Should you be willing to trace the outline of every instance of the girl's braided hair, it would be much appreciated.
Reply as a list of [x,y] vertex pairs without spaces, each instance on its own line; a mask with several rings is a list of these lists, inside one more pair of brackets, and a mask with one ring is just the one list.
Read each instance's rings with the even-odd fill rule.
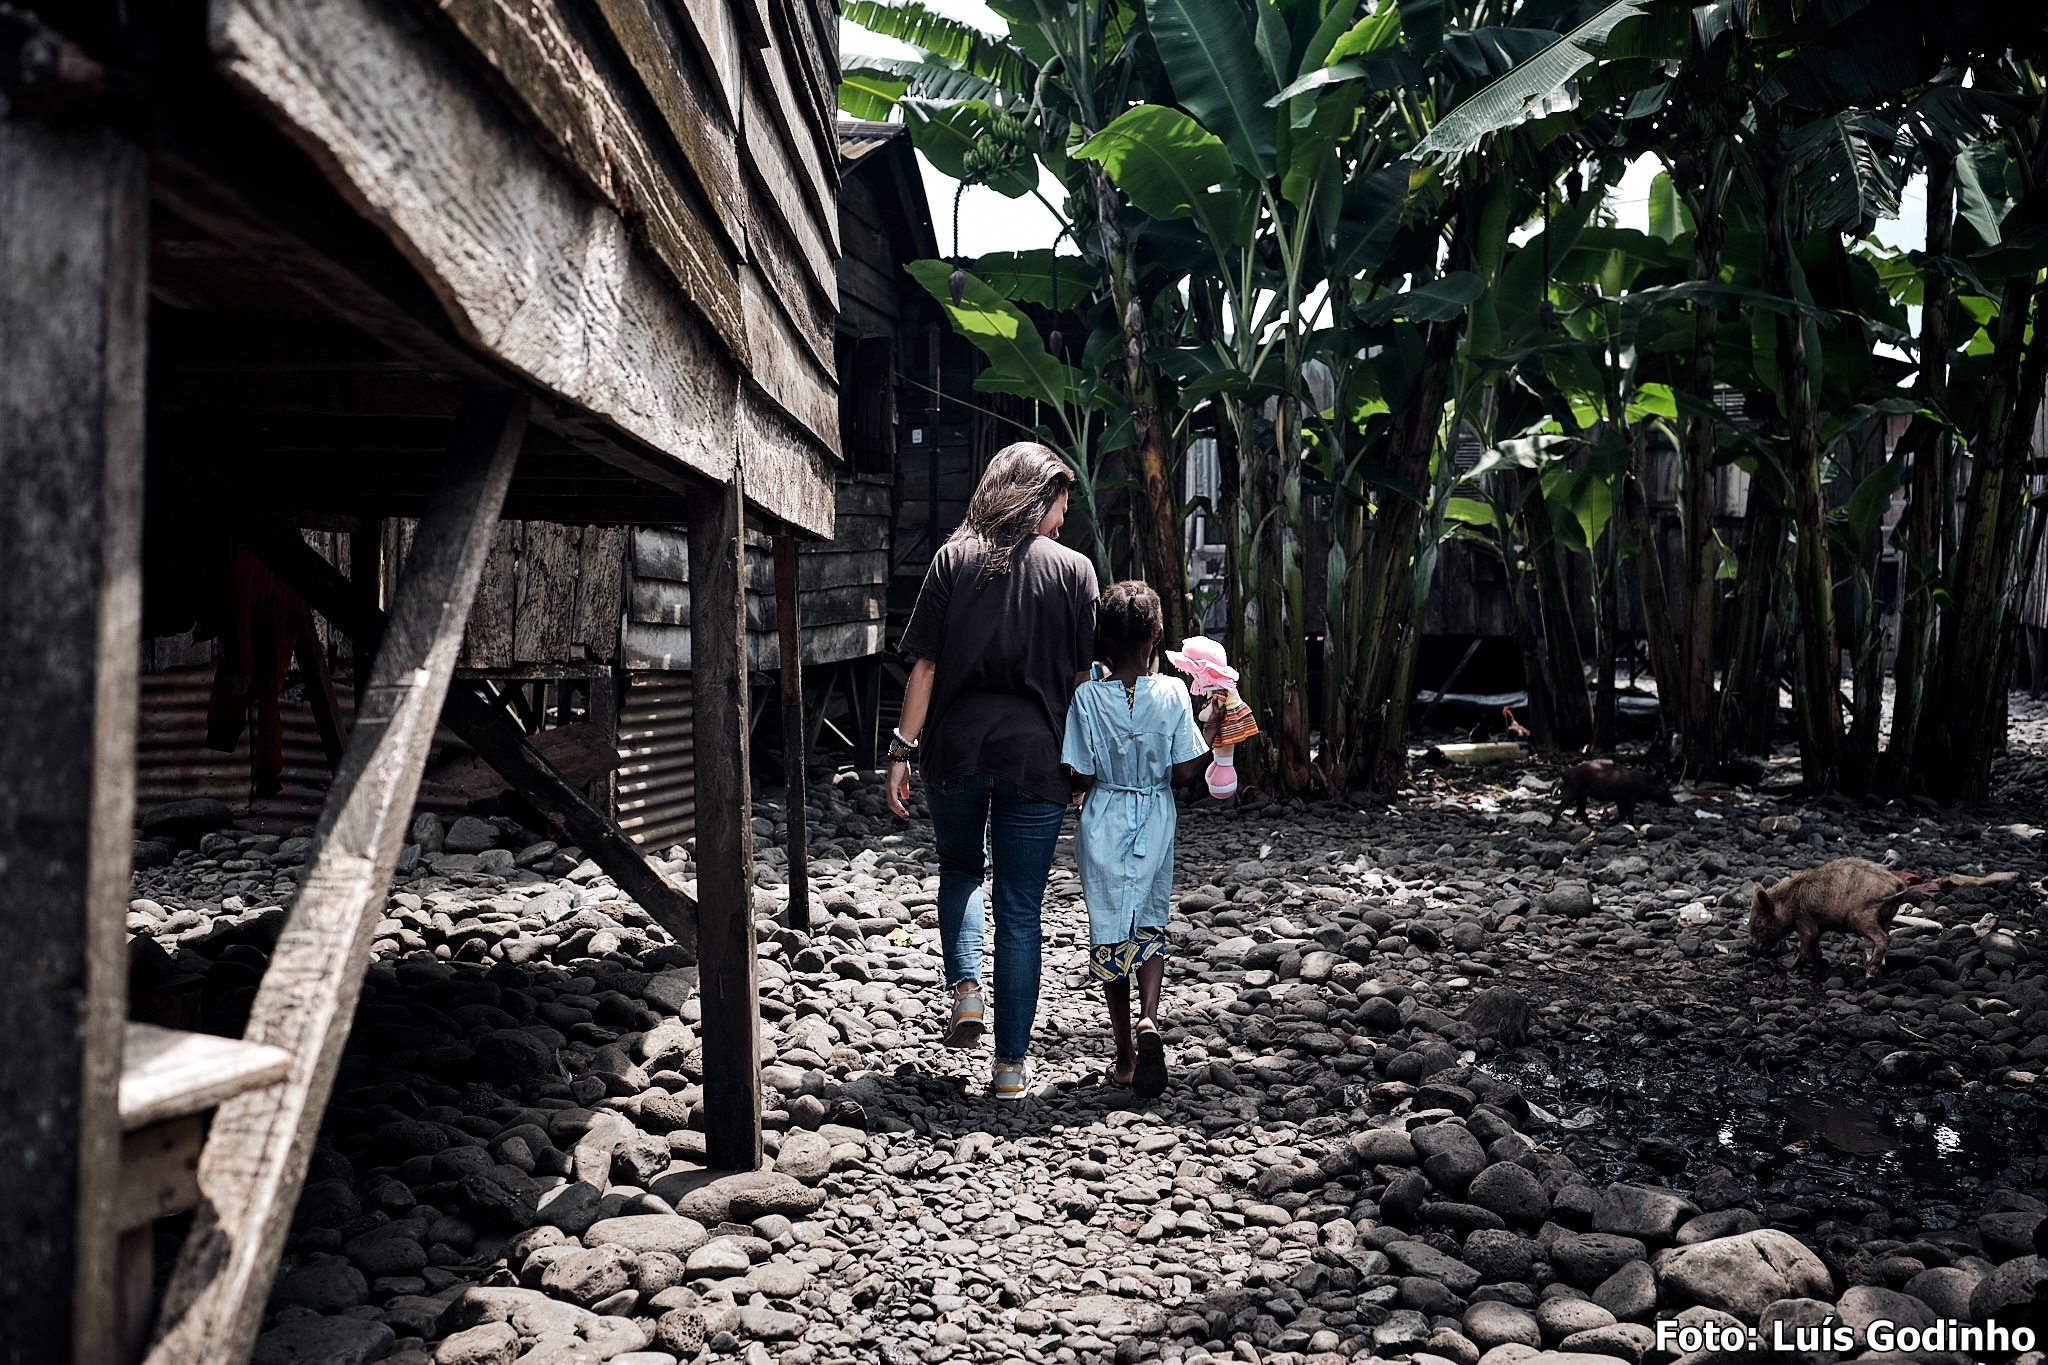
[[985,583],[1009,570],[1015,550],[1041,523],[1061,494],[1075,482],[1072,471],[1054,451],[1036,442],[1017,442],[1000,450],[991,460],[971,497],[964,519],[949,540],[979,539],[987,553],[980,581]]
[[1141,581],[1127,580],[1116,583],[1101,594],[1096,607],[1096,637],[1099,652],[1106,661],[1116,662],[1150,645],[1163,629],[1163,615],[1160,599],[1153,589]]

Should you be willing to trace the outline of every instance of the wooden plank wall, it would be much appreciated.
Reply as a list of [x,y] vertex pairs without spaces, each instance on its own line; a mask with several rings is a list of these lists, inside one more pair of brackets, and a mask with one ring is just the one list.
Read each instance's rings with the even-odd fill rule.
[[[881,651],[885,629],[891,489],[889,476],[843,476],[838,483],[835,540],[802,545],[799,552],[799,607],[806,667],[864,657]],[[682,527],[643,527],[632,530],[626,576],[626,614],[621,663],[629,670],[689,670],[690,599],[687,534]],[[773,559],[767,544],[750,540],[747,552],[749,578],[747,594],[748,666],[761,672],[779,669]]]
[[[614,662],[620,634],[624,554],[629,532],[619,527],[571,527],[534,521],[498,523],[465,638],[459,667],[508,670],[527,665]],[[386,521],[383,561],[385,601],[409,550],[416,522],[409,518]]]
[[742,459],[749,503],[814,535],[829,530],[831,461],[839,449],[833,325],[838,247],[834,15],[818,0],[446,0],[404,7],[365,0],[220,0],[211,17],[215,53],[224,74],[286,123],[417,264],[464,335],[539,387],[620,428],[662,455],[650,471],[663,482],[689,471],[719,481]]

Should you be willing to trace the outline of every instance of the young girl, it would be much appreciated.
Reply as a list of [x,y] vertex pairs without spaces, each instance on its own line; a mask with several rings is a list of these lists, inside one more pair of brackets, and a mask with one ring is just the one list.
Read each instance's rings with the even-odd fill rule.
[[[1110,1078],[1149,1099],[1163,1092],[1167,1079],[1163,1045],[1155,1022],[1163,975],[1177,816],[1169,781],[1187,784],[1198,780],[1211,750],[1194,718],[1188,689],[1176,680],[1150,674],[1151,659],[1162,638],[1161,606],[1156,592],[1141,582],[1119,582],[1104,593],[1096,606],[1096,652],[1108,662],[1072,696],[1061,760],[1074,773],[1075,799],[1084,801],[1074,849],[1090,920],[1092,978],[1103,984],[1117,1048]],[[1141,1006],[1134,1037],[1128,989],[1136,976]]]

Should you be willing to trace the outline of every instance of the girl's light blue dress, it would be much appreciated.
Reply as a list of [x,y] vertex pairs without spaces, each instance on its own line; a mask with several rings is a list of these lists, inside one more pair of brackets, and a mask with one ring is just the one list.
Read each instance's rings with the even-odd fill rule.
[[1081,811],[1075,853],[1089,918],[1094,973],[1099,981],[1127,976],[1139,961],[1162,953],[1170,902],[1177,813],[1170,787],[1171,767],[1209,752],[1194,716],[1189,691],[1176,679],[1152,675],[1139,678],[1132,693],[1116,680],[1091,680],[1076,689],[1068,715],[1061,761],[1076,772],[1096,778]]

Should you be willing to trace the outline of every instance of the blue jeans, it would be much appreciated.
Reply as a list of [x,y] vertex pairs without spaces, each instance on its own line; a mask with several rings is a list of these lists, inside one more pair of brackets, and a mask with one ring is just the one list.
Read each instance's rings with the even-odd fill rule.
[[1066,809],[1008,781],[975,774],[930,785],[925,792],[941,869],[937,908],[947,984],[981,979],[985,920],[982,878],[992,862],[996,960],[993,996],[996,1058],[1021,1061],[1027,1053],[1038,1002],[1041,971],[1041,904]]

